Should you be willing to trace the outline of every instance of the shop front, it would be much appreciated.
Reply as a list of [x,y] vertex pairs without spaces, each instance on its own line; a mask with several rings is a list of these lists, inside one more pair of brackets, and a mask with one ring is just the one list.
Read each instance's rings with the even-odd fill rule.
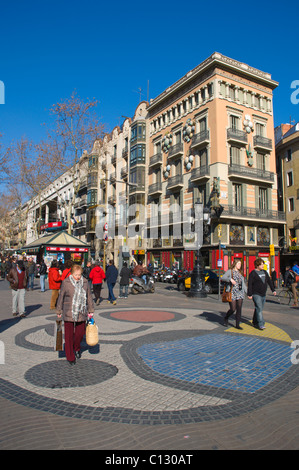
[[90,247],[89,245],[64,231],[49,235],[48,234],[23,247],[22,250],[28,256],[32,255],[36,256],[37,263],[40,263],[41,259],[43,258],[47,266],[50,266],[52,261],[56,259],[56,260],[64,262],[69,259],[81,265],[82,263],[86,264]]

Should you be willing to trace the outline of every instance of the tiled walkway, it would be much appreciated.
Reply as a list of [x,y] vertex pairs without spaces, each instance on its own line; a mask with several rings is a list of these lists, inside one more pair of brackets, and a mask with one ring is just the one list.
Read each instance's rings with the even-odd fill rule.
[[[75,366],[70,366],[62,353],[53,352],[55,315],[49,312],[47,303],[36,309],[35,313],[22,320],[7,319],[1,322],[1,339],[5,346],[5,363],[0,365],[0,404],[11,403],[34,412],[60,417],[62,429],[67,426],[68,420],[75,420],[80,429],[87,421],[101,427],[109,425],[131,426],[130,433],[136,437],[139,428],[156,429],[155,433],[176,428],[179,434],[184,428],[186,437],[195,424],[199,433],[204,424],[219,422],[225,427],[229,420],[239,420],[271,405],[280,400],[284,403],[285,397],[299,388],[298,366],[291,363],[291,342],[299,336],[295,328],[267,321],[265,332],[257,331],[246,318],[242,324],[243,330],[222,326],[222,315],[217,312],[218,304],[207,304],[201,309],[189,300],[187,309],[179,297],[168,302],[168,308],[151,307],[150,302],[142,309],[133,297],[130,301],[115,307],[102,305],[96,312],[95,319],[99,327],[99,345],[92,348],[82,343],[82,357]],[[5,421],[5,412],[1,409],[3,427],[0,433],[0,448],[9,448],[8,440],[4,437]],[[9,292],[4,291],[5,302],[10,303]],[[160,445],[157,436],[153,436],[152,445]],[[143,442],[140,448],[152,448],[151,444]],[[115,435],[115,444],[119,442],[119,436]],[[33,293],[31,299],[36,299],[37,293]],[[182,442],[188,446],[187,439]]]

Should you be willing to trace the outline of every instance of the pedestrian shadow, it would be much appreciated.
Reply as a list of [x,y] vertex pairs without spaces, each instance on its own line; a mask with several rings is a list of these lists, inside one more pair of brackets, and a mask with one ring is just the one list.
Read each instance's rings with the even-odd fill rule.
[[[81,348],[82,358],[84,353],[84,352],[88,351],[90,355],[95,355],[100,353],[100,344],[98,344],[94,346],[89,346],[85,343],[84,339],[81,344]],[[66,354],[64,349],[63,351],[58,351],[58,358],[66,358]]]
[[21,318],[15,317],[13,318],[0,321],[0,333],[2,333],[11,327],[12,327],[18,323],[18,322],[22,320]]
[[34,311],[39,309],[44,306],[41,304],[35,304],[37,305],[32,305],[26,306],[25,313],[25,315],[26,317],[33,313]]

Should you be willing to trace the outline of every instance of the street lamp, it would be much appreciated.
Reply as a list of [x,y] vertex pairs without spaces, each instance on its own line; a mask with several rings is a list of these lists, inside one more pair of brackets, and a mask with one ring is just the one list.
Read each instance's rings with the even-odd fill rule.
[[203,258],[201,252],[201,248],[203,241],[204,225],[209,224],[210,216],[210,209],[207,207],[203,207],[203,205],[198,199],[195,204],[195,218],[198,214],[198,222],[197,226],[198,230],[197,237],[197,255],[194,268],[191,275],[191,285],[190,290],[187,295],[190,297],[196,297],[203,298],[207,297],[207,293],[205,289],[205,283],[203,263]]

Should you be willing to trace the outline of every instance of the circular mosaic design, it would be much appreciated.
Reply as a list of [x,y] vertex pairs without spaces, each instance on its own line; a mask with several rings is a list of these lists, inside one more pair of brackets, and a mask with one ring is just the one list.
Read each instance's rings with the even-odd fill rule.
[[236,391],[240,390],[249,393],[254,393],[281,376],[291,368],[292,364],[290,360],[290,349],[289,345],[280,344],[255,338],[251,338],[224,334],[210,334],[201,336],[167,342],[167,348],[165,342],[150,344],[145,344],[136,351],[149,367],[160,374],[193,383]]
[[175,315],[173,313],[165,311],[141,310],[123,311],[112,313],[110,317],[120,320],[124,320],[134,322],[140,322],[144,323],[149,322],[157,322],[170,321],[175,319]]
[[115,366],[104,362],[92,360],[86,360],[78,359],[75,365],[71,365],[65,360],[57,360],[39,364],[28,370],[25,374],[25,379],[32,384],[40,387],[53,389],[56,388],[81,387],[98,384],[107,380],[108,380],[117,374],[118,370]]

